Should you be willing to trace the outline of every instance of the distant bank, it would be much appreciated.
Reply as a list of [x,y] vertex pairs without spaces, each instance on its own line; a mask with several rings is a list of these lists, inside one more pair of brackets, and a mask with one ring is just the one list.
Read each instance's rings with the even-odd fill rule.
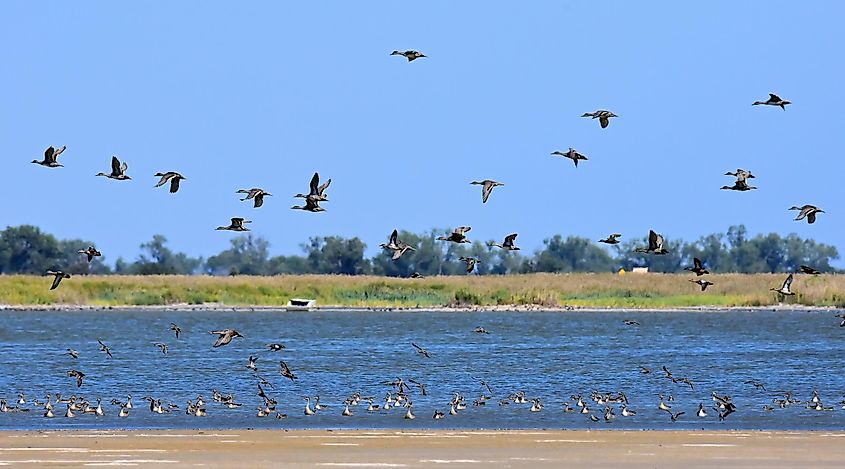
[[792,288],[796,295],[784,298],[769,290],[780,286],[786,274],[721,274],[705,276],[715,284],[702,293],[697,285],[689,282],[694,276],[681,274],[609,274],[574,273],[570,274],[534,274],[495,276],[440,276],[412,279],[363,276],[310,275],[262,277],[243,276],[229,277],[194,276],[75,276],[62,282],[58,289],[49,291],[53,277],[23,276],[0,276],[0,305],[25,306],[147,306],[190,305],[214,307],[283,307],[292,298],[312,298],[321,307],[386,308],[500,307],[507,305],[548,308],[673,308],[696,307],[758,307],[782,304],[800,306],[845,307],[845,275],[796,275]]

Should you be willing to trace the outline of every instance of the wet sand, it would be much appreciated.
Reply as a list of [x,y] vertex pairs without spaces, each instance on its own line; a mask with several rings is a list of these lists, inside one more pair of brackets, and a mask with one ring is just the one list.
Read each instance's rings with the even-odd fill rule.
[[424,431],[416,432],[385,430],[359,431],[321,431],[247,430],[185,431],[0,431],[0,465],[14,467],[78,467],[105,466],[178,467],[374,467],[531,467],[632,467],[636,468],[677,467],[691,468],[750,467],[842,467],[845,456],[845,432],[773,432],[619,431]]

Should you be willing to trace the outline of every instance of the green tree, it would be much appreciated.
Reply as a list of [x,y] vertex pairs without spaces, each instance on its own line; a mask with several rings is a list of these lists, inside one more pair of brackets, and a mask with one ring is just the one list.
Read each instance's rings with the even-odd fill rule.
[[337,236],[311,237],[309,243],[303,246],[309,263],[313,272],[320,273],[354,275],[366,274],[371,272],[370,262],[364,258],[364,252],[366,245],[358,238],[345,239]]
[[230,239],[231,247],[214,256],[208,258],[205,264],[205,271],[213,275],[237,274],[242,275],[267,275],[271,272],[268,260],[268,255],[269,242],[261,238],[248,235]]
[[140,245],[143,252],[139,256],[137,260],[122,273],[129,273],[142,275],[179,274],[194,274],[203,263],[201,258],[192,258],[183,253],[175,253],[167,247],[165,245],[167,241],[166,237],[162,235],[154,235],[151,241]]
[[589,239],[575,236],[569,236],[564,240],[561,235],[556,235],[543,241],[546,248],[536,253],[531,264],[531,270],[537,272],[606,272],[614,269],[615,263],[607,251],[593,244]]

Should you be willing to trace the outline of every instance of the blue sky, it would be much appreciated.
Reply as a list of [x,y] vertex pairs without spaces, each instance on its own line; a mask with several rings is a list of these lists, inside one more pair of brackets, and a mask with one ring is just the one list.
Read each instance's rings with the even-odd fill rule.
[[[109,261],[137,256],[139,244],[161,232],[175,249],[206,257],[227,247],[232,234],[213,230],[235,215],[253,219],[253,232],[270,240],[273,254],[295,254],[310,235],[360,236],[373,253],[393,228],[422,231],[435,227],[471,225],[471,239],[488,240],[518,231],[520,245],[531,252],[555,232],[598,239],[613,231],[640,238],[652,227],[669,238],[693,239],[743,222],[751,233],[794,233],[845,249],[842,234],[843,133],[838,109],[843,99],[843,63],[834,52],[845,42],[840,24],[845,8],[841,2],[468,2],[97,2],[6,1],[0,7],[3,72],[0,76],[0,168],[7,182],[0,186],[2,225],[34,224],[58,236],[92,238]],[[289,210],[315,170],[333,179],[325,214]],[[759,190],[745,193],[718,190],[733,180],[721,174],[739,167],[753,170]],[[177,170],[187,177],[178,195],[154,188],[156,171]],[[50,145],[69,147],[59,160],[67,167],[53,170],[28,163]],[[827,210],[813,226],[793,221],[789,206],[813,203]],[[108,169],[112,154],[128,162],[132,181],[119,182],[93,176]],[[239,200],[235,190],[257,186],[273,193],[257,211]],[[473,180],[486,178],[505,182],[483,206]],[[606,130],[580,114],[606,108],[619,115]],[[795,103],[786,109],[750,105],[771,91]],[[591,159],[575,168],[570,161],[548,155],[572,146]],[[388,53],[411,48],[431,56],[411,63]]]

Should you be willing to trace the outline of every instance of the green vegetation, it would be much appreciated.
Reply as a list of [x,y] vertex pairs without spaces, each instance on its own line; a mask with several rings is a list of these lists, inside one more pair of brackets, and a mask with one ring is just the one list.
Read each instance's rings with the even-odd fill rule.
[[[365,276],[312,275],[290,276],[232,276],[224,277],[202,276],[76,276],[63,282],[57,290],[49,291],[51,277],[0,275],[0,304],[19,305],[59,305],[138,306],[175,304],[245,306],[284,306],[291,297],[315,298],[320,306],[370,307],[410,307],[536,305],[546,307],[594,307],[661,308],[703,306],[760,306],[778,304],[778,296],[768,288],[779,286],[784,278],[783,274],[724,274],[708,276],[716,284],[703,293],[682,274],[532,274],[497,276],[439,276],[420,279],[407,279]],[[782,301],[789,304],[845,307],[845,275],[797,275],[792,288],[799,294]]]

